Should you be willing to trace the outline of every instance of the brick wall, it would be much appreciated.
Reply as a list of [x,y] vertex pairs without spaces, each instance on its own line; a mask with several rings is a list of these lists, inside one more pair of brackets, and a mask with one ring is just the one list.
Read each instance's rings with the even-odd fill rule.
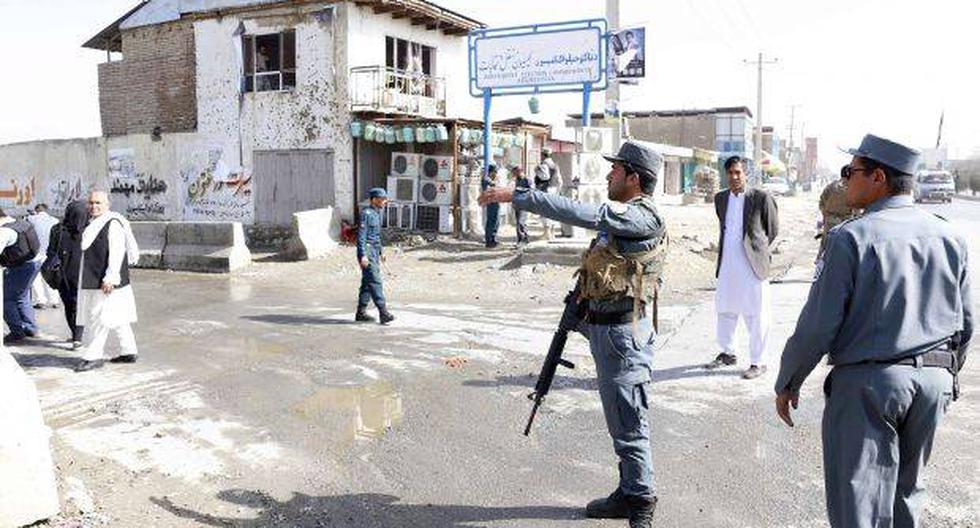
[[196,93],[196,69],[193,26],[187,21],[128,30],[122,34],[123,61],[99,64],[99,96],[103,134],[108,136],[151,132],[158,125],[163,133],[195,131],[197,126]]

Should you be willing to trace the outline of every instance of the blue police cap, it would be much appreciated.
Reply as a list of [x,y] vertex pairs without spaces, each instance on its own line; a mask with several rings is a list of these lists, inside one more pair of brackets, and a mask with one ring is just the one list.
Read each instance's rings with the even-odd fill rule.
[[379,198],[387,198],[387,193],[385,189],[380,187],[376,187],[369,190],[368,194],[370,199]]
[[663,157],[653,149],[632,141],[626,141],[621,146],[617,154],[613,155],[605,155],[602,157],[611,162],[618,162],[631,165],[635,169],[639,169],[648,173],[649,177],[656,178],[660,172],[660,168],[663,162]]
[[846,152],[854,156],[864,157],[885,165],[905,174],[914,174],[919,164],[920,152],[916,150],[886,139],[868,133],[863,139],[859,147],[855,149],[848,149]]

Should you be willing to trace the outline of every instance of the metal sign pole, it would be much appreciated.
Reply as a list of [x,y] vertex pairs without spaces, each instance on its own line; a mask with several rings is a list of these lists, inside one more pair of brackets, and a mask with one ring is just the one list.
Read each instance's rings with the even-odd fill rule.
[[484,122],[483,145],[483,157],[484,167],[483,174],[488,176],[491,159],[490,148],[491,132],[492,128],[490,119],[490,115],[492,102],[492,89],[483,89],[483,116]]
[[590,98],[591,100],[592,83],[587,82],[583,84],[583,99],[582,122],[582,127],[590,127],[591,125]]

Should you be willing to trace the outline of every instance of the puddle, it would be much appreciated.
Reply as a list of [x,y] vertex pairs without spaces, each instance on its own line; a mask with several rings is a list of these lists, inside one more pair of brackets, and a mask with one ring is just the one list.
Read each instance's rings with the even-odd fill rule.
[[336,431],[349,440],[378,438],[400,422],[403,414],[401,397],[393,385],[387,382],[379,382],[361,386],[327,387],[320,389],[294,406],[293,411],[302,417],[313,420],[338,421]]

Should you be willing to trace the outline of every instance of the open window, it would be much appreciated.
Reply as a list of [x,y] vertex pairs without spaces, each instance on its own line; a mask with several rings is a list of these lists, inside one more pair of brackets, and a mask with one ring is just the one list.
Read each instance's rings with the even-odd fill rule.
[[436,48],[407,40],[388,36],[386,40],[386,68],[395,76],[389,76],[387,83],[389,88],[397,88],[404,93],[408,93],[430,97],[434,96],[432,84],[423,80],[434,75],[436,66]]
[[296,67],[295,30],[288,30],[280,33],[257,35],[246,35],[242,36],[244,65],[244,92],[280,91],[294,89],[296,85]]

